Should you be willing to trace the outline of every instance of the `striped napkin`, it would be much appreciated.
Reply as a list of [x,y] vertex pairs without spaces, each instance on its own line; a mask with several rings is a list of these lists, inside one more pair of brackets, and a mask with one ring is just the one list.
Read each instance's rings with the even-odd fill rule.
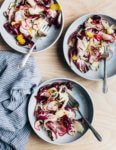
[[30,129],[27,117],[27,106],[29,98],[33,92],[34,88],[38,85],[41,79],[41,77],[33,58],[31,57],[28,61],[24,69],[18,67],[18,65],[22,59],[23,55],[17,53],[5,51],[0,51],[0,150],[24,150],[25,145],[28,139],[29,133],[30,133]]

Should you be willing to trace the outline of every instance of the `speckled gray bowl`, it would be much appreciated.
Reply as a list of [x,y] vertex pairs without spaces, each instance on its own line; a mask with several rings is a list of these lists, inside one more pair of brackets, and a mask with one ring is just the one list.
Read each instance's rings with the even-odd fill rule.
[[[86,21],[86,19],[90,17],[90,16],[97,15],[98,15],[107,20],[111,24],[116,24],[116,19],[112,17],[102,14],[88,14],[86,15],[81,17],[74,21],[68,29],[65,35],[63,45],[63,51],[65,59],[70,68],[78,75],[86,79],[91,80],[99,80],[103,79],[104,74],[103,76],[104,70],[103,72],[104,65],[103,67],[103,62],[101,62],[100,67],[97,71],[93,71],[91,70],[86,73],[83,73],[79,71],[73,63],[70,64],[68,55],[69,47],[67,43],[68,41],[69,36],[76,30],[78,26],[82,24],[82,23]],[[107,74],[108,78],[116,75],[116,64],[115,66],[116,58],[116,43],[114,46],[113,44],[113,49],[114,49],[113,53],[113,57],[109,60],[107,62]]]
[[[5,29],[3,26],[5,22],[6,24],[6,17],[4,17],[3,12],[6,11],[6,10],[11,2],[15,0],[5,0],[2,5],[0,9],[0,18],[1,16],[0,23],[0,31],[1,35],[7,44],[15,50],[22,53],[27,53],[29,49],[23,47],[16,44],[16,40],[13,35],[9,34]],[[37,47],[35,51],[32,53],[40,52],[45,50],[49,48],[54,44],[56,43],[60,36],[62,32],[64,24],[63,12],[61,12],[62,16],[61,23],[61,27],[58,29],[54,28],[56,27],[54,25],[52,28],[51,27],[47,36],[40,39],[39,39],[36,47]],[[54,0],[59,4],[60,6],[59,2],[60,1]]]
[[[74,96],[78,101],[80,105],[80,110],[85,117],[87,118],[90,123],[92,122],[93,118],[93,106],[91,96],[90,96],[85,88],[77,82],[73,80],[65,78],[54,78],[56,79],[52,79],[44,82],[37,88],[35,92],[32,96],[29,102],[28,109],[28,115],[30,123],[35,133],[41,138],[47,142],[48,142],[52,144],[62,145],[63,144],[68,144],[80,139],[80,138],[84,136],[88,129],[87,125],[85,123],[84,126],[85,130],[83,134],[79,134],[78,132],[75,136],[72,136],[68,135],[68,134],[54,141],[50,141],[52,140],[48,137],[47,132],[42,129],[39,131],[37,131],[34,127],[35,118],[34,115],[34,110],[36,105],[36,101],[35,96],[36,96],[39,89],[44,86],[55,82],[65,82],[70,81],[73,85],[73,87],[72,92]],[[76,116],[79,118],[80,118],[80,116]]]

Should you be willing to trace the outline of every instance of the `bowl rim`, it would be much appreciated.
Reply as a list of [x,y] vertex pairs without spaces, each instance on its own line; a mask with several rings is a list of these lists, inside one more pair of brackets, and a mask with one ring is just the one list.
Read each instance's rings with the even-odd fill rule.
[[[87,78],[89,77],[84,77],[77,73],[75,69],[72,68],[69,64],[67,60],[67,56],[65,54],[65,41],[67,34],[67,32],[71,29],[73,24],[75,23],[80,19],[84,17],[86,17],[86,19],[90,16],[95,15],[99,15],[104,16],[108,18],[111,18],[112,20],[116,20],[116,18],[115,18],[104,13],[89,13],[84,15],[83,15],[79,17],[71,23],[65,33],[63,40],[63,54],[66,62],[70,69],[77,75],[82,78],[93,81],[100,81],[104,79],[100,78],[96,79]],[[116,77],[116,74],[113,75],[109,77],[106,78],[110,79],[114,77]]]
[[[62,9],[61,9],[62,21],[61,25],[57,38],[47,47],[39,51],[34,51],[33,50],[32,55],[35,54],[40,53],[38,52],[43,52],[47,50],[53,46],[59,39],[60,38],[63,31],[64,25],[64,13],[63,9]],[[24,51],[24,53],[21,49],[21,51],[17,49],[16,49],[12,46],[8,43],[10,42],[7,42],[7,41],[4,37],[3,33],[2,33],[0,29],[0,33],[3,39],[8,45],[9,47],[18,52],[23,54],[27,54],[29,52],[27,51],[28,52]],[[61,2],[57,1],[59,0],[53,0],[56,1],[60,6],[62,8]],[[4,4],[5,3],[7,2],[5,1],[4,0],[1,6],[1,9]],[[3,17],[3,13],[0,8],[0,13]],[[7,31],[5,32],[8,34],[9,34]],[[11,36],[13,36],[12,33]]]
[[63,143],[57,144],[59,143],[55,144],[57,143],[53,143],[49,141],[48,141],[37,134],[36,130],[34,129],[32,124],[31,119],[29,113],[30,115],[29,109],[30,111],[30,102],[33,96],[35,96],[36,93],[37,95],[38,90],[42,87],[48,84],[50,83],[48,82],[55,82],[55,80],[65,80],[70,81],[80,86],[86,93],[89,97],[89,100],[91,104],[91,115],[92,113],[91,118],[90,124],[94,123],[93,122],[94,116],[94,107],[92,97],[90,93],[88,92],[87,88],[86,88],[78,82],[75,80],[69,78],[61,77],[56,77],[58,78],[54,78],[47,80],[46,80],[41,83],[40,84],[35,90],[31,97],[30,98],[28,104],[28,111],[27,109],[28,115],[28,119],[31,126],[31,127],[36,135],[40,138],[46,142],[50,144],[57,145],[68,145],[78,141],[82,139],[82,137],[84,137],[87,133],[89,129],[89,126],[87,129],[82,136],[81,136],[77,139],[71,142],[67,143]]

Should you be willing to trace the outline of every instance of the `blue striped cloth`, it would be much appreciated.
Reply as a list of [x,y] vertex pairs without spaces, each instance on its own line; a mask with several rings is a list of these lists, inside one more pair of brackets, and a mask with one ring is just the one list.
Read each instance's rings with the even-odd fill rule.
[[18,65],[22,59],[22,55],[17,53],[5,51],[0,51],[0,150],[24,150],[25,145],[28,139],[28,138],[30,131],[29,123],[27,117],[27,106],[29,98],[32,93],[34,89],[39,83],[41,79],[41,78],[40,74],[32,57],[29,59],[24,69],[19,68]]

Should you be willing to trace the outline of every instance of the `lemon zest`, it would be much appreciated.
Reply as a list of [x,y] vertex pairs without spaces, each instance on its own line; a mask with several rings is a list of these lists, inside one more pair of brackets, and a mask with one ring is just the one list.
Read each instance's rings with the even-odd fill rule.
[[50,9],[52,10],[61,11],[61,6],[59,4],[55,3],[53,4],[51,4]]
[[86,35],[90,38],[93,38],[94,36],[94,34],[93,33],[88,31],[87,33],[86,31]]
[[75,54],[73,57],[72,55],[72,60],[75,61],[77,60],[77,56]]

